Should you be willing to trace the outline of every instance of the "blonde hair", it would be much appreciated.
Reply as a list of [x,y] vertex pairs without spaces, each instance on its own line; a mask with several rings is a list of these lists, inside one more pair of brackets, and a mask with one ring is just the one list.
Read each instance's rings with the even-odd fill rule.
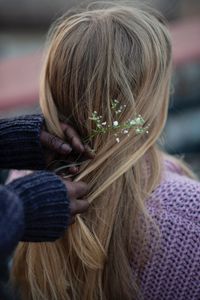
[[169,96],[169,85],[171,74],[171,44],[168,30],[162,17],[153,10],[117,5],[108,5],[100,7],[91,6],[86,10],[60,18],[51,30],[49,43],[41,81],[40,104],[48,126],[51,132],[64,139],[59,123],[61,119],[70,122],[78,131],[83,139],[91,135],[94,124],[89,118],[94,110],[108,122],[113,122],[111,103],[112,99],[118,99],[126,108],[118,118],[121,123],[140,113],[150,127],[148,135],[136,135],[133,129],[128,136],[124,135],[119,144],[116,142],[112,132],[96,136],[91,142],[96,151],[95,159],[84,165],[77,180],[83,180],[88,183],[90,190],[88,198],[91,204],[87,213],[77,217],[75,224],[69,227],[64,237],[53,243],[20,243],[15,255],[13,275],[25,299],[84,300],[107,299],[137,299],[139,282],[134,276],[131,261],[142,262],[146,257],[145,247],[147,243],[148,227],[151,221],[145,206],[145,200],[159,182],[161,170],[160,156],[155,144],[161,133],[166,120]]

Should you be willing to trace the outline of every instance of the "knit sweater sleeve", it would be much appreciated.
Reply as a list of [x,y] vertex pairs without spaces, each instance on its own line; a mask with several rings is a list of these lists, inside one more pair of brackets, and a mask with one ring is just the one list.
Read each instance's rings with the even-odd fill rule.
[[68,225],[69,219],[69,200],[65,186],[61,180],[55,175],[49,172],[40,171],[16,180],[5,186],[0,186],[0,255],[11,253],[9,252],[12,251],[19,240],[23,241],[34,242],[53,241],[60,237],[64,232]]
[[[145,300],[153,300],[157,299],[162,300],[196,300],[200,299],[200,183],[192,180],[188,178],[170,173],[170,176],[157,189],[149,200],[148,204],[150,213],[160,229],[160,240],[158,244],[156,235],[152,237],[152,242],[151,246],[153,250],[151,257],[142,273],[141,280],[141,290]],[[158,206],[157,200],[161,200]]]
[[19,199],[17,195],[4,186],[0,186],[0,257],[1,259],[11,254],[20,238],[21,238],[24,231],[24,218],[22,202]]
[[43,124],[43,119],[41,115],[30,115],[16,118],[8,119],[0,119],[0,168],[9,169],[28,169],[37,170],[44,169],[45,163],[42,147],[41,147],[39,138],[42,124]]

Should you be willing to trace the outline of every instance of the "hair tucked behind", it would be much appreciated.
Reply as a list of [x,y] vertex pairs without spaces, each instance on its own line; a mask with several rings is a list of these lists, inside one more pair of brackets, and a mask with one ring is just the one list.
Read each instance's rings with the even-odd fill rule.
[[91,135],[94,124],[89,118],[95,110],[107,123],[115,121],[110,104],[114,98],[127,107],[118,118],[118,122],[125,122],[139,113],[150,126],[148,135],[136,135],[133,129],[128,136],[126,134],[117,144],[112,132],[94,137],[91,142],[96,152],[96,158],[83,166],[77,180],[83,180],[89,184],[90,192],[88,198],[91,204],[87,213],[77,217],[76,223],[69,227],[64,237],[53,243],[20,243],[15,255],[13,276],[20,288],[24,299],[85,300],[106,299],[125,300],[137,298],[139,282],[130,263],[134,261],[141,267],[147,258],[145,247],[148,241],[148,230],[151,220],[145,207],[145,200],[159,182],[161,164],[155,144],[165,124],[169,97],[169,84],[171,73],[171,45],[168,31],[162,17],[153,10],[111,4],[104,6],[91,6],[86,10],[60,18],[51,30],[41,81],[40,103],[49,131],[64,139],[58,120],[70,122],[79,132],[83,140]]

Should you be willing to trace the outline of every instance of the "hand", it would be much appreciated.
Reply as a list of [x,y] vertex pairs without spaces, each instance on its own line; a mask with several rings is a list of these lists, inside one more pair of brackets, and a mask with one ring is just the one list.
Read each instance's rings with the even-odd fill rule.
[[71,224],[75,222],[75,218],[76,214],[80,214],[86,212],[89,207],[89,204],[87,200],[81,198],[84,198],[88,192],[88,187],[86,183],[79,181],[81,182],[74,182],[66,180],[64,180],[65,185],[67,189],[68,194],[70,201],[70,217],[69,224]]
[[[48,165],[50,163],[54,160],[56,156],[63,160],[69,158],[69,156],[75,153],[76,154],[81,155],[82,159],[90,159],[94,158],[94,154],[89,146],[82,143],[80,137],[73,127],[68,124],[64,123],[61,123],[61,127],[63,131],[66,141],[67,142],[65,142],[59,138],[49,133],[44,127],[41,131],[40,138],[41,145],[44,147],[45,153],[46,164]],[[74,174],[78,172],[78,168],[76,167],[72,167],[68,169],[70,173]]]

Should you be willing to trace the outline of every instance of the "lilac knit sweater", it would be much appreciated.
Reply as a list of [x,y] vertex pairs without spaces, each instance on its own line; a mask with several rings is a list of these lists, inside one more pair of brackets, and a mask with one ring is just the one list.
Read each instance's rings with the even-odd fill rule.
[[[144,270],[141,275],[141,292],[144,300],[200,300],[200,183],[188,178],[181,173],[176,166],[169,162],[167,162],[166,170],[161,183],[153,193],[147,202],[149,212],[158,225],[161,233],[160,243],[160,247],[154,251]],[[156,241],[156,237],[152,237],[153,239],[152,246]]]

